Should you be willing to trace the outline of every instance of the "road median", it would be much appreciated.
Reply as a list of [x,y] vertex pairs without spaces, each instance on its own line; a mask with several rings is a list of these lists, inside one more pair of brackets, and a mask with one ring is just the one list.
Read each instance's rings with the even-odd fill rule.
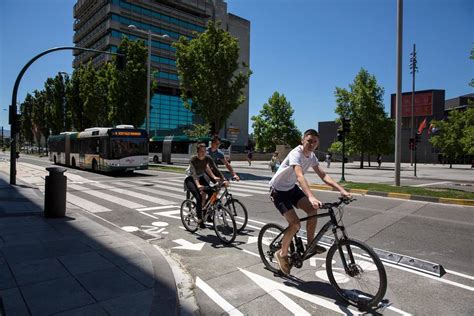
[[[344,184],[344,186],[349,192],[364,195],[371,195],[402,199],[423,201],[437,203],[452,204],[470,206],[474,206],[474,194],[469,192],[460,192],[457,190],[452,190],[448,189],[444,190],[439,189],[435,190],[424,189],[409,187],[395,187],[385,184],[357,183],[349,182]],[[310,189],[334,191],[334,189],[327,185],[323,184],[312,184]],[[395,192],[397,191],[403,191],[401,192]]]

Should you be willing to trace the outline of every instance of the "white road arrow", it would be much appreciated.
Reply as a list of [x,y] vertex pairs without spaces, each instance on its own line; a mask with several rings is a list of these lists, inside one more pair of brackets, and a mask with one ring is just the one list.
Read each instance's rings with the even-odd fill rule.
[[320,298],[314,295],[298,290],[298,289],[281,284],[254,273],[238,268],[243,273],[275,299],[292,313],[296,315],[311,315],[309,313],[284,294],[283,292],[290,294],[318,305],[333,311],[337,313],[349,315],[356,315],[360,313],[350,308],[344,306],[340,306],[328,300]]
[[172,247],[176,249],[181,249],[198,251],[202,250],[202,249],[205,244],[204,242],[194,244],[183,239],[172,240],[174,242],[180,245],[181,246]]

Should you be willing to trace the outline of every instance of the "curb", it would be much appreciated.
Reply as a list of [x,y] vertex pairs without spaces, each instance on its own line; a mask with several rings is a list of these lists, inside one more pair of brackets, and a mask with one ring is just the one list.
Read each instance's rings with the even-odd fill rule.
[[[402,193],[388,192],[371,191],[362,189],[350,189],[349,192],[364,195],[371,195],[383,197],[387,197],[401,199],[422,201],[436,203],[451,204],[467,206],[474,206],[474,200],[470,199],[441,198],[435,197],[414,195]],[[309,188],[313,189],[329,191],[336,191],[336,190],[326,185],[315,184],[311,184]]]

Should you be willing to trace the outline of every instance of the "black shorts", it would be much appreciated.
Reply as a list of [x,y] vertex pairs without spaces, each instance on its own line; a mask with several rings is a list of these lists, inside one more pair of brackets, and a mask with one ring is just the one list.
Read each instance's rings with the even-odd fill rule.
[[280,212],[282,215],[289,210],[296,208],[298,203],[300,199],[306,197],[303,191],[296,185],[288,191],[279,191],[272,188],[271,189],[270,197],[273,202],[275,206]]

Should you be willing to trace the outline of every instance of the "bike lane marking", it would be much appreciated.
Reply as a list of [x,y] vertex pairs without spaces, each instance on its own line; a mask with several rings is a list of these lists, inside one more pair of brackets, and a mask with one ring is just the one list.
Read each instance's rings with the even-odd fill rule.
[[220,307],[227,313],[232,316],[241,316],[245,315],[243,314],[237,309],[228,302],[206,283],[201,279],[198,277],[196,277],[195,285],[198,287],[210,298]]
[[353,309],[343,306],[335,304],[329,301],[316,296],[291,287],[287,286],[266,278],[262,276],[248,271],[241,268],[237,268],[251,280],[291,312],[296,315],[311,315],[307,311],[302,308],[292,300],[281,292],[284,292],[300,298],[322,307],[344,315],[360,315],[360,313]]

